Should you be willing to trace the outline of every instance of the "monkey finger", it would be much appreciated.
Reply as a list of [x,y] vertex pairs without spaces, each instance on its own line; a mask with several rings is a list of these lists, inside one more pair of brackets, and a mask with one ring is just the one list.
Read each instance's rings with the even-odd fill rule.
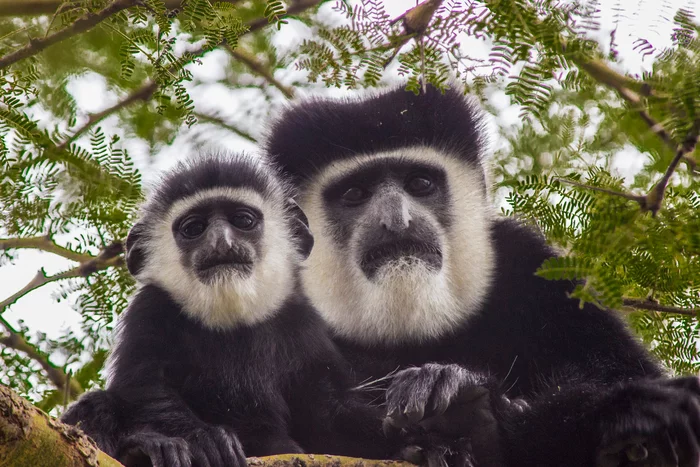
[[401,449],[398,457],[402,460],[418,465],[421,465],[426,461],[423,449],[419,446],[412,445],[410,446],[406,446]]
[[427,416],[440,415],[444,413],[460,391],[462,380],[457,373],[447,368],[442,373],[440,378],[438,378],[433,387],[432,393],[430,397],[431,402],[429,405],[430,409]]
[[146,454],[149,457],[153,467],[170,467],[171,464],[166,463],[165,457],[161,450],[159,446],[154,449],[149,449]]
[[166,466],[179,467],[191,467],[191,457],[187,443],[182,438],[171,438],[168,442],[163,444],[162,449],[162,454],[166,464]]
[[221,453],[217,444],[212,442],[207,443],[207,447],[205,453],[211,467],[228,467],[222,458]]
[[392,438],[398,435],[402,428],[396,424],[393,418],[387,416],[382,423],[382,428],[384,435],[388,438]]
[[191,456],[192,462],[195,467],[213,467],[210,462],[204,449],[198,446],[191,449]]
[[425,454],[425,460],[424,465],[427,467],[450,467],[447,461],[444,450],[430,449]]
[[[245,466],[247,463],[244,456],[242,456],[243,450],[241,445],[236,435],[220,427],[221,428],[217,428],[217,436],[216,440],[218,448],[218,452],[224,465],[236,467],[241,465]],[[241,464],[241,456],[243,460],[243,464]]]
[[233,453],[235,458],[235,462],[234,466],[239,467],[247,467],[247,458],[244,452],[243,446],[240,442],[237,437],[233,437]]

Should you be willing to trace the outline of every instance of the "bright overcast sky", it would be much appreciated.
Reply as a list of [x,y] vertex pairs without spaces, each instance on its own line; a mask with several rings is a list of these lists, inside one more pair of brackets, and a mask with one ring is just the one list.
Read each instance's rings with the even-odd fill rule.
[[[622,16],[616,36],[624,70],[634,73],[639,73],[650,65],[650,57],[644,62],[639,54],[633,50],[634,40],[640,35],[661,48],[670,44],[671,20],[677,9],[681,6],[700,13],[700,0],[689,1],[675,0],[644,0],[640,2],[602,2],[600,38],[607,44],[609,32],[614,28],[615,3],[631,5],[618,13]],[[49,337],[58,337],[68,328],[78,329],[82,318],[72,307],[71,303],[57,303],[52,295],[60,288],[57,284],[50,284],[23,297],[3,315],[14,325],[22,318],[33,332],[41,331],[47,333]],[[51,254],[29,250],[17,252],[17,264],[0,266],[0,299],[7,297],[28,283],[39,268],[43,266],[49,275],[69,268],[73,263]],[[85,111],[92,112],[102,110],[115,102],[117,96],[110,96],[101,80],[85,79],[71,87],[79,104]],[[158,169],[169,167],[188,153],[177,143],[161,152],[152,165],[147,163],[147,152],[137,143],[127,143],[131,153],[141,165],[145,180],[152,180]],[[231,94],[218,85],[200,87],[193,95],[195,102],[219,109],[226,115],[226,109],[236,109],[237,103]],[[300,24],[289,23],[273,41],[279,47],[293,47],[303,39],[306,31]],[[203,64],[192,71],[204,80],[221,73],[221,69],[216,63],[224,58],[224,53],[213,52],[206,57]],[[255,147],[250,143],[234,136],[217,139],[216,143],[232,149],[255,151]],[[415,4],[414,1],[388,0],[385,4],[390,15],[397,16]],[[483,43],[467,39],[462,42],[472,56],[487,56],[487,51]],[[511,123],[517,120],[517,109],[508,108],[505,99],[501,104],[504,113],[499,117],[500,122]],[[284,82],[290,82],[301,73],[294,70],[281,70],[276,77]],[[103,126],[110,130],[108,120]]]

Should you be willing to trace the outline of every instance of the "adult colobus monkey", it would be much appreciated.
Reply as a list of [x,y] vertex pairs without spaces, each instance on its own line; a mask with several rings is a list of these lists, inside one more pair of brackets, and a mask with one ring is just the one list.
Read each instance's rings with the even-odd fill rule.
[[185,163],[164,177],[143,208],[142,215],[127,237],[127,267],[141,285],[119,323],[117,344],[112,351],[108,389],[86,394],[63,415],[64,422],[76,424],[96,440],[103,450],[129,464],[141,461],[134,454],[144,454],[157,466],[245,466],[247,457],[283,453],[316,452],[385,458],[393,453],[382,433],[382,414],[365,404],[355,404],[349,393],[345,364],[327,334],[325,325],[299,289],[297,275],[299,262],[308,255],[313,243],[306,219],[273,168],[263,162],[243,156],[209,156]]
[[[404,369],[395,376],[387,394],[388,426],[401,427],[418,423],[458,435],[465,429],[472,441],[477,464],[492,460],[477,448],[488,441],[467,419],[448,418],[451,409],[489,390],[507,464],[517,466],[698,465],[700,434],[700,385],[696,377],[669,379],[613,312],[579,304],[566,296],[575,285],[568,281],[548,281],[533,274],[544,260],[555,255],[540,235],[513,220],[496,217],[487,199],[483,131],[478,109],[454,89],[443,93],[431,88],[419,96],[399,88],[360,100],[310,100],[283,113],[273,124],[266,149],[301,191],[297,201],[306,213],[317,241],[302,273],[303,289],[334,331],[336,342],[360,378],[380,378],[398,367]],[[501,393],[520,404],[501,404]]]

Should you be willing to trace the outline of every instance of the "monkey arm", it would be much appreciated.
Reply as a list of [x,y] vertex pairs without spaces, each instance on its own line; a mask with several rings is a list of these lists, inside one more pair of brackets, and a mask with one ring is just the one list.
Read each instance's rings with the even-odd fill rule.
[[[349,372],[344,361],[336,355],[335,359],[326,360],[308,369],[303,393],[297,395],[289,402],[292,423],[291,430],[293,438],[298,441],[306,452],[313,453],[333,454],[374,459],[389,459],[400,450],[399,440],[385,435],[382,430],[383,408],[376,405],[362,393],[353,391],[348,377]],[[312,385],[308,375],[314,375]]]
[[501,427],[508,465],[529,466],[557,466],[562,465],[612,467],[620,465],[678,465],[688,467],[698,465],[700,436],[700,385],[696,377],[687,378],[642,380],[619,383],[612,386],[584,383],[555,388],[529,400],[528,407],[520,410],[507,410],[497,414]]
[[[118,430],[114,444],[119,458],[130,458],[140,453],[154,460],[159,453],[165,453],[169,459],[180,459],[187,454],[199,465],[245,465],[245,457],[240,443],[236,435],[231,429],[209,424],[200,418],[182,394],[180,386],[189,373],[190,356],[185,346],[187,329],[177,307],[159,290],[150,285],[140,290],[121,319],[118,330],[119,338],[112,354],[110,382],[107,390],[120,403],[117,410]],[[187,449],[183,452],[183,439]]]

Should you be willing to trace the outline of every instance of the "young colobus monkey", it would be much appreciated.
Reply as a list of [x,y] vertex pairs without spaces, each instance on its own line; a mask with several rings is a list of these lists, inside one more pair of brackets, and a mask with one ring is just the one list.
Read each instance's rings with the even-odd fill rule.
[[[316,234],[316,244],[301,275],[306,294],[332,328],[336,342],[360,379],[379,378],[400,367],[386,394],[388,428],[420,427],[468,439],[477,465],[499,464],[501,454],[509,466],[609,466],[676,465],[697,467],[700,453],[700,385],[696,377],[667,379],[661,367],[629,332],[614,312],[579,303],[567,295],[576,285],[568,281],[548,281],[534,274],[543,261],[555,255],[538,233],[514,220],[497,217],[489,205],[483,127],[477,108],[453,88],[443,93],[431,87],[418,96],[399,88],[356,100],[309,100],[283,113],[273,125],[265,148],[300,190],[298,200]],[[478,422],[456,415],[480,411]],[[490,412],[497,425],[488,422]]]
[[117,343],[111,354],[111,368],[107,390],[86,394],[63,415],[63,421],[78,425],[98,442],[103,450],[129,464],[141,462],[136,454],[145,454],[155,466],[245,466],[245,457],[308,451],[385,458],[393,452],[381,431],[381,413],[349,397],[345,364],[326,333],[324,323],[300,291],[297,276],[300,261],[308,255],[314,243],[304,215],[291,199],[288,189],[270,165],[245,156],[210,156],[186,162],[164,177],[143,208],[141,218],[131,230],[126,241],[126,264],[140,286],[119,323]]

